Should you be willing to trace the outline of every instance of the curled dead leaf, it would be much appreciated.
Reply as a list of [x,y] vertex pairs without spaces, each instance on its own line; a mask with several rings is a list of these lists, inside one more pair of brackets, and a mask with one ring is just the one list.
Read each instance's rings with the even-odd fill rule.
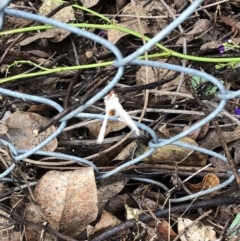
[[234,33],[237,29],[236,24],[237,24],[237,20],[235,18],[231,17],[221,16],[219,20],[220,23],[223,23],[231,27],[231,29]]
[[159,232],[164,240],[168,240],[169,234],[170,232],[170,240],[173,240],[177,235],[169,224],[166,220],[160,220],[162,221],[158,223],[158,227],[157,227]]
[[206,175],[205,175],[203,179],[200,183],[194,184],[187,182],[185,184],[188,189],[192,192],[194,193],[199,192],[199,191],[208,189],[213,187],[219,185],[220,182],[218,177],[214,174],[210,173]]

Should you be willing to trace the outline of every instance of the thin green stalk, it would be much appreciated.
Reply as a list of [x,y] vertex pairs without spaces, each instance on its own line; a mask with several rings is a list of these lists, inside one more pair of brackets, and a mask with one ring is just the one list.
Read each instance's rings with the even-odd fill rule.
[[[225,58],[217,57],[219,58],[197,57],[199,56],[186,55],[169,49],[158,43],[158,44],[155,45],[160,49],[165,52],[165,54],[161,53],[161,57],[168,57],[172,56],[189,60],[201,62],[220,63],[240,62],[240,57]],[[69,24],[72,26],[83,28],[91,28],[102,29],[106,30],[109,29],[113,29],[121,31],[132,35],[136,37],[141,38],[141,34],[130,29],[117,25],[113,24],[109,25],[94,24],[82,23],[80,24]],[[15,29],[7,31],[4,31],[0,32],[0,36],[4,35],[15,34],[25,32],[41,30],[50,29],[54,27],[47,25],[43,25],[45,26],[34,26],[25,28]],[[146,41],[150,40],[151,39],[145,36]],[[159,55],[155,55],[156,58]]]
[[[50,74],[57,73],[65,71],[75,70],[91,68],[95,68],[102,67],[110,66],[113,64],[113,60],[108,62],[94,64],[74,66],[63,67],[59,67],[52,69],[47,69],[42,71],[31,73],[24,73],[17,75],[9,77],[2,79],[0,79],[0,84],[1,84],[19,79],[23,78],[27,78],[45,75]],[[33,65],[39,68],[43,68],[42,66],[38,65],[37,64],[30,61],[26,61],[29,62],[27,63]],[[23,60],[18,60],[20,61],[16,61],[12,64],[21,64],[25,62],[27,62]]]
[[41,65],[35,63],[29,60],[18,60],[20,61],[15,61],[10,65],[8,65],[8,68],[12,68],[10,67],[15,66],[19,67],[23,64],[27,64],[32,65],[36,67],[46,71],[51,70],[47,68],[46,68]]

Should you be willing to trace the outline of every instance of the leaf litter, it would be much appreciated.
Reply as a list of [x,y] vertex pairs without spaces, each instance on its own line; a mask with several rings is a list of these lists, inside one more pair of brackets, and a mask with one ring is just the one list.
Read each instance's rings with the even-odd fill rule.
[[[97,175],[91,167],[85,167],[81,164],[47,156],[43,158],[33,155],[15,164],[13,152],[1,144],[0,167],[1,173],[13,164],[17,166],[10,176],[15,180],[11,185],[6,182],[0,184],[1,203],[0,207],[1,221],[0,228],[2,240],[20,240],[20,235],[27,240],[54,240],[58,237],[64,240],[98,240],[101,234],[109,235],[103,240],[117,240],[117,236],[124,240],[234,240],[237,232],[229,233],[229,229],[240,224],[237,218],[239,211],[236,204],[224,205],[223,200],[233,198],[239,201],[239,191],[232,184],[195,200],[182,210],[182,204],[171,203],[168,207],[168,193],[172,198],[187,196],[216,186],[228,177],[231,166],[221,160],[196,151],[171,144],[165,147],[157,148],[153,154],[139,163],[126,168],[113,177],[99,181]],[[42,68],[53,68],[73,66],[77,63],[82,65],[100,61],[115,60],[106,48],[83,38],[59,29],[52,29],[18,35],[7,35],[1,40],[1,76],[13,77],[26,72],[38,71]],[[129,139],[124,137],[130,130],[128,123],[116,121],[108,121],[101,146],[95,142],[101,129],[102,121],[92,122],[80,119],[74,119],[68,122],[67,129],[41,150],[53,152],[60,152],[83,157],[90,160],[103,172],[107,172],[141,154],[149,150],[148,143],[150,139],[148,135],[133,136]],[[169,138],[184,131],[203,118],[203,111],[185,82],[189,81],[194,91],[200,99],[218,103],[215,94],[218,89],[202,79],[193,81],[185,74],[183,84],[179,86],[180,75],[166,83],[144,88],[150,90],[147,109],[142,122],[155,130],[160,139]],[[235,44],[239,44],[238,1],[220,2],[221,12],[219,14],[216,6],[207,7],[212,1],[204,1],[202,6],[206,11],[200,10],[182,24],[184,36],[176,29],[160,43],[179,51],[186,40],[188,53],[195,56],[217,56],[225,52],[229,37]],[[96,70],[67,71],[35,78],[23,78],[17,81],[8,83],[3,87],[16,91],[52,98],[67,109],[80,100],[87,100],[91,94],[103,88],[115,73],[112,69],[103,68]],[[1,119],[0,132],[1,138],[11,143],[18,150],[30,150],[54,133],[59,124],[54,124],[37,136],[34,132],[57,114],[51,107],[4,96],[0,97],[2,117],[5,111],[9,112],[8,117]],[[140,28],[147,37],[154,36],[172,21],[169,12],[180,13],[185,1],[166,1],[169,8],[167,12],[161,1],[151,1],[147,4],[135,0],[136,10],[131,1],[80,1],[84,7],[92,9],[102,14],[114,16],[111,20],[113,24],[141,33]],[[113,88],[119,99],[119,103],[132,119],[139,120],[147,96],[141,87],[174,76],[174,72],[161,69],[128,66],[121,81]],[[52,18],[67,23],[99,23],[99,18],[84,11],[81,20],[78,11],[73,5],[67,6],[57,1],[46,0],[29,7],[26,1],[13,1],[11,7],[18,9],[25,7],[45,16],[50,14]],[[211,122],[178,141],[209,149],[224,154],[219,137]],[[239,166],[239,129],[230,117],[221,114],[215,118],[221,129],[221,137],[227,145],[238,170]],[[238,90],[240,85],[238,78],[240,67],[218,66],[218,72],[212,63],[205,64],[193,61],[186,64],[220,78],[229,90]],[[87,29],[113,42],[126,55],[137,49],[142,43],[142,39],[120,31],[114,28],[107,30]],[[9,30],[27,26],[30,22],[12,17],[6,19],[3,30]],[[101,100],[85,111],[98,114],[104,112],[105,103]],[[235,98],[228,102],[225,109],[231,116],[239,105],[239,99]],[[157,61],[181,65],[181,59],[160,57]],[[12,64],[23,59],[39,65],[33,68],[31,64]],[[161,217],[155,211],[168,209],[172,212]],[[233,56],[239,53],[238,48],[227,52]],[[164,184],[171,192],[167,192],[158,183]],[[153,48],[150,53],[157,53],[160,49]],[[146,179],[156,181],[152,184],[146,183]],[[144,223],[142,217],[152,217]],[[136,15],[136,11],[140,17],[140,27]],[[27,181],[28,185],[22,185],[22,180]],[[201,203],[192,210],[192,205]],[[229,226],[223,228],[227,221]],[[120,230],[121,224],[126,226]],[[52,14],[57,8],[61,9]],[[13,42],[19,37],[19,41]],[[67,96],[69,89],[71,94]]]

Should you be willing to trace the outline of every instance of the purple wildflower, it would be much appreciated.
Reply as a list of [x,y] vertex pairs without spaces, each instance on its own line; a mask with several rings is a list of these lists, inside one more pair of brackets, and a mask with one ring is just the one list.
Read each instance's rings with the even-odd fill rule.
[[236,115],[240,115],[240,108],[237,108],[237,106],[234,110],[234,114]]
[[218,47],[219,55],[220,56],[224,53],[225,49],[224,45],[220,45],[222,46]]
[[103,30],[102,29],[99,33],[99,36],[103,36],[102,37],[106,36],[107,32]]

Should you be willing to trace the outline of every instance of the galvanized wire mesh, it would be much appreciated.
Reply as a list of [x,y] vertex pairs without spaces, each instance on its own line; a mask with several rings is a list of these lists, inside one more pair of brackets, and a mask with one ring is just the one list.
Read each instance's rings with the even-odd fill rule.
[[[143,54],[165,37],[174,29],[191,15],[203,0],[196,0],[176,19],[147,43],[131,54],[124,58],[118,48],[113,44],[97,35],[84,30],[79,29],[46,17],[22,11],[6,8],[11,0],[2,0],[0,3],[0,29],[2,28],[5,15],[13,16],[23,18],[50,25],[69,31],[78,35],[92,40],[108,48],[115,56],[116,60],[112,63],[117,69],[117,73],[106,87],[84,104],[80,106],[62,119],[59,127],[54,133],[37,146],[31,150],[16,150],[12,144],[5,141],[1,140],[4,145],[10,147],[16,163],[33,154],[48,156],[54,156],[59,158],[83,163],[94,168],[97,178],[101,179],[109,177],[129,166],[140,162],[145,158],[152,154],[157,147],[162,147],[172,143],[178,146],[189,148],[206,154],[212,156],[217,157],[226,162],[226,158],[222,155],[206,149],[176,141],[204,125],[218,115],[224,107],[227,100],[236,97],[240,95],[240,91],[228,92],[218,79],[210,75],[191,68],[187,68],[171,64],[161,63],[153,61],[143,60],[137,60],[137,57]],[[67,120],[76,117],[91,119],[104,119],[104,115],[100,115],[87,113],[83,113],[83,111],[111,91],[121,78],[126,64],[148,66],[167,69],[178,72],[183,72],[192,75],[199,76],[211,82],[218,87],[219,91],[218,97],[221,100],[218,106],[213,112],[190,128],[168,140],[159,139],[153,130],[147,126],[141,123],[135,122],[139,128],[149,133],[152,139],[149,143],[150,149],[142,155],[119,166],[113,170],[106,173],[99,173],[98,168],[91,162],[82,158],[77,157],[60,153],[44,152],[39,150],[50,142],[62,132],[66,125]],[[55,102],[48,99],[16,92],[0,88],[0,94],[36,102],[44,103],[53,107],[59,112],[63,111],[63,108]],[[195,194],[176,199],[169,199],[173,202],[180,202],[192,199],[213,192],[230,184],[234,179],[234,175],[231,174],[230,178],[216,187],[199,192]],[[0,174],[0,180],[3,180],[14,170],[15,164]],[[139,180],[153,182],[150,180],[137,179]],[[114,117],[110,117],[109,119],[118,120]],[[161,186],[166,189],[165,185],[159,184]]]

